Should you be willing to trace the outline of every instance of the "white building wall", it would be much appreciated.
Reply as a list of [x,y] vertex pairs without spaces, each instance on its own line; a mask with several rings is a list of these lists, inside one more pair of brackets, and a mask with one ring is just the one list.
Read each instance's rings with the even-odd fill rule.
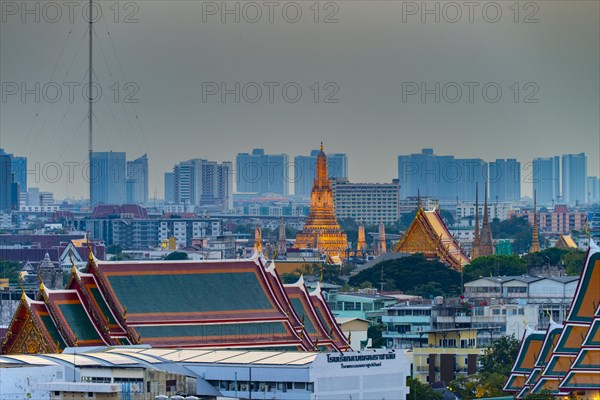
[[0,368],[0,399],[5,400],[42,399],[49,399],[49,394],[48,389],[38,388],[38,385],[49,382],[64,382],[64,368],[61,366],[31,366],[33,367]]
[[534,298],[543,298],[556,297],[560,298],[564,297],[564,284],[550,279],[544,279],[539,281],[533,282],[529,285],[529,297]]

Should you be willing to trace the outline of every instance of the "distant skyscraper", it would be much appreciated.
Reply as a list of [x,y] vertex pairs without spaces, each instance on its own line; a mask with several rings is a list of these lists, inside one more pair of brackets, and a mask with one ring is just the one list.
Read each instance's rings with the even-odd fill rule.
[[489,189],[491,202],[517,201],[520,200],[520,181],[521,177],[520,170],[520,163],[515,159],[498,159],[489,163]]
[[254,149],[251,154],[247,153],[239,153],[236,158],[236,192],[272,193],[284,195],[288,195],[289,191],[288,162],[288,156],[285,154],[265,154],[264,149]]
[[188,161],[182,162],[174,166],[173,173],[174,179],[174,202],[178,204],[189,204],[197,207],[210,206],[226,209],[232,208],[232,183],[231,174],[233,165],[229,162],[218,163],[201,159],[194,159]]
[[0,155],[6,155],[10,158],[11,170],[13,177],[14,183],[17,184],[20,192],[27,192],[27,157],[13,156],[15,155],[7,153],[2,149],[0,149]]
[[[294,194],[297,196],[304,196],[308,197],[311,193],[316,172],[317,158],[320,150],[312,150],[309,156],[296,156],[294,159]],[[331,153],[327,155],[328,169],[328,177],[331,179],[337,178],[348,179],[348,159],[346,154],[340,153]]]
[[587,177],[587,203],[600,203],[600,178],[596,177]]
[[583,153],[578,154],[566,154],[562,156],[562,192],[565,204],[575,205],[578,204],[585,203],[587,199],[586,183],[587,173],[587,156]]
[[401,198],[416,197],[418,194],[444,201],[453,201],[460,200],[473,201],[475,197],[475,187],[478,183],[480,188],[485,188],[488,177],[488,168],[487,163],[480,159],[457,159],[452,156],[441,156],[433,154],[433,149],[423,149],[420,154],[402,155],[398,156],[398,174],[400,186]]
[[123,152],[93,152],[90,172],[90,178],[92,182],[92,188],[93,198],[90,200],[93,206],[101,204],[123,204],[127,202],[126,191],[126,154]]
[[166,202],[173,203],[175,202],[175,177],[173,172],[168,172],[164,173],[164,199]]
[[531,177],[533,191],[537,193],[537,202],[539,205],[546,206],[552,205],[553,202],[560,203],[560,161],[558,156],[542,158],[533,158]]
[[135,160],[127,162],[127,203],[146,205],[148,200],[148,161],[147,154],[144,155]]
[[0,152],[0,211],[10,210],[14,208],[13,199],[14,196],[13,191],[16,186],[14,182],[11,163],[11,156],[5,153]]

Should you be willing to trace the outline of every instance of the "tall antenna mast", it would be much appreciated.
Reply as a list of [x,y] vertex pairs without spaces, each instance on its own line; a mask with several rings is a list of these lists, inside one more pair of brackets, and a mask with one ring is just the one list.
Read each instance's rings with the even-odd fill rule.
[[93,82],[92,71],[92,54],[93,18],[93,0],[89,0],[89,55],[88,76],[89,80],[88,95],[88,106],[89,110],[88,121],[88,151],[89,173],[89,186],[90,208],[91,211],[93,207],[93,201],[92,164],[93,142],[93,138],[92,123],[93,119],[92,108],[93,104],[92,97],[92,86]]

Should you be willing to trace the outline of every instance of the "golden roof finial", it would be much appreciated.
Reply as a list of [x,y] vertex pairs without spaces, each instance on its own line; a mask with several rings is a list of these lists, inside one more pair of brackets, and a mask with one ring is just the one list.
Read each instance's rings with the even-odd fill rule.
[[420,210],[422,209],[422,205],[420,191],[418,188],[418,209]]
[[320,151],[323,152],[324,150],[324,146],[322,141],[321,140],[320,147]]
[[72,249],[70,249],[69,252],[69,259],[72,265],[71,271],[73,272],[71,273],[76,273],[77,270],[74,262],[72,253]]
[[40,291],[45,291],[45,286],[43,282],[44,281],[41,281],[39,287]]

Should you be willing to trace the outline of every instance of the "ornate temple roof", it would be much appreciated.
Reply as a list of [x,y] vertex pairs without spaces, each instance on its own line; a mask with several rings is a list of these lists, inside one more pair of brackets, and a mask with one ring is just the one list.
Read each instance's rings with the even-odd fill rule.
[[[517,398],[523,398],[526,393],[538,394],[545,390],[549,391],[554,395],[568,395],[571,391],[600,390],[600,250],[592,240],[590,246],[568,316],[563,326],[551,322],[548,328],[532,371],[523,370],[519,363],[520,357],[513,367],[511,378],[505,387],[506,391],[520,392]],[[525,337],[521,344],[520,354],[527,353],[531,345]],[[525,380],[516,381],[516,376],[523,376]]]
[[555,247],[563,249],[578,249],[578,247],[571,236],[572,235],[560,235],[559,239],[555,242]]
[[80,346],[146,344],[165,347],[271,348],[292,348],[306,351],[315,348],[313,340],[330,349],[345,350],[348,346],[336,347],[339,340],[330,336],[328,332],[337,332],[335,321],[320,318],[304,285],[285,288],[278,277],[274,264],[265,269],[265,260],[258,254],[251,259],[208,262],[190,261],[152,261],[106,262],[90,257],[85,274],[73,268],[66,290],[50,290],[41,285],[39,301],[30,300],[24,295],[3,344],[2,353],[57,352],[68,346]]
[[428,257],[437,257],[452,268],[460,271],[470,260],[462,250],[449,231],[437,210],[425,211],[420,207],[417,212],[413,221],[405,234],[394,247],[394,252],[418,253],[422,253]]

